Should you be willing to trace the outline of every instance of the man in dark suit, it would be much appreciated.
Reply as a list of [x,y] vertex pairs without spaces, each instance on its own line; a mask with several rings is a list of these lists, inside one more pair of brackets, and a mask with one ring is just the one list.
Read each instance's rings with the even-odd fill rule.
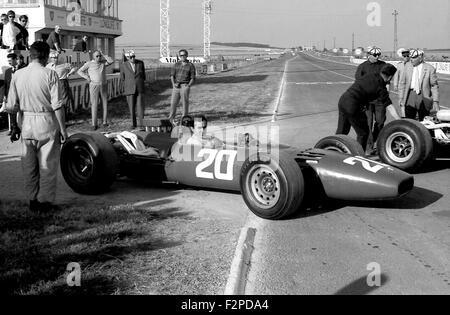
[[[124,95],[126,96],[130,111],[132,122],[132,127],[134,128],[138,127],[143,128],[144,109],[145,79],[145,68],[144,63],[140,60],[136,59],[134,51],[128,51],[125,55],[128,59],[121,64],[120,69],[120,79],[124,89]],[[136,108],[137,110],[138,119],[136,119]]]
[[[4,93],[3,102],[6,102],[8,95],[12,79],[12,77],[15,72],[24,67],[19,67],[18,62],[18,58],[17,54],[13,53],[11,53],[7,55],[8,62],[11,67],[6,70],[5,71],[4,89]],[[9,133],[10,135],[12,131],[16,126],[17,128],[17,115],[15,114],[10,114],[9,116],[10,120]]]

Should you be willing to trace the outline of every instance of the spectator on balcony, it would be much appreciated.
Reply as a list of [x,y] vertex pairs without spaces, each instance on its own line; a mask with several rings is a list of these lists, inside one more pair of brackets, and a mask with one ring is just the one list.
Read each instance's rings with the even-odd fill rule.
[[49,45],[51,50],[55,50],[60,54],[63,52],[65,52],[65,50],[61,48],[61,46],[60,33],[62,29],[60,25],[56,25],[54,31],[51,32],[47,40],[47,44]]
[[17,37],[21,32],[20,28],[18,26],[19,24],[14,21],[15,17],[15,12],[11,10],[7,12],[7,16],[8,20],[6,24],[4,21],[2,36],[2,48],[7,49],[17,49]]
[[0,48],[3,48],[3,34],[4,24],[5,26],[8,22],[8,18],[6,14],[1,14],[0,19]]
[[29,34],[27,30],[28,19],[28,15],[23,15],[19,17],[19,22],[17,25],[20,30],[20,33],[16,36],[17,42],[17,47],[15,47],[19,50],[29,50],[29,44],[28,42],[29,38]]
[[88,38],[89,37],[85,35],[79,40],[78,40],[73,49],[75,51],[83,52],[84,53],[88,52],[87,44]]

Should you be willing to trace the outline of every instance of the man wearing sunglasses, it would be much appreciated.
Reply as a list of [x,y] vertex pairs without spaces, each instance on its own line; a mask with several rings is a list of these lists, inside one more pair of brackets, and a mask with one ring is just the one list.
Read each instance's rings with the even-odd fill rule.
[[418,115],[420,121],[433,112],[439,111],[439,88],[436,70],[433,66],[425,62],[424,61],[424,52],[421,50],[415,49],[410,51],[411,62],[405,66],[405,74],[401,79],[399,85],[399,91],[400,107],[405,117],[411,119],[416,119]]
[[171,80],[173,88],[171,103],[171,107],[169,116],[169,120],[173,123],[176,113],[176,109],[181,99],[183,106],[183,116],[189,115],[189,103],[190,87],[194,84],[196,76],[196,71],[195,67],[188,59],[188,54],[187,50],[183,49],[179,51],[179,56],[181,61],[176,63],[172,69],[171,74]]
[[18,26],[20,26],[15,21],[15,12],[11,10],[7,12],[7,20],[3,20],[2,44],[2,48],[7,49],[17,49],[17,37],[21,32],[21,31]]
[[99,96],[102,100],[103,114],[103,126],[108,127],[107,118],[107,107],[108,103],[107,94],[107,87],[106,68],[114,63],[114,61],[110,56],[103,55],[101,51],[97,50],[93,54],[94,60],[87,62],[79,69],[77,73],[88,81],[89,85],[92,116],[92,127],[94,131],[98,129],[98,121],[97,117]]
[[402,48],[400,51],[403,60],[396,64],[397,71],[393,79],[393,87],[394,91],[398,91],[399,85],[400,80],[402,79],[405,73],[405,70],[406,64],[410,62],[410,51],[407,49]]
[[[145,66],[143,61],[137,59],[134,51],[131,50],[124,54],[128,60],[120,64],[120,81],[124,88],[124,94],[126,97],[129,107],[132,124],[133,129],[137,128],[143,129],[143,124],[145,103],[144,99],[145,91]],[[136,111],[138,116],[136,119]]]

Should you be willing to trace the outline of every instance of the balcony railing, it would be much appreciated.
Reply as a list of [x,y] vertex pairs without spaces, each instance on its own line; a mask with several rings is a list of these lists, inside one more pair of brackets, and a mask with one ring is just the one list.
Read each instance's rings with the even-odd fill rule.
[[18,6],[18,7],[25,6],[23,7],[29,6],[33,6],[33,7],[39,4],[40,0],[0,0],[0,7],[11,7]]
[[0,7],[8,8],[13,7],[35,7],[40,4],[44,4],[46,6],[50,6],[68,10],[73,7],[70,3],[78,3],[81,7],[82,12],[99,16],[104,16],[108,17],[119,18],[118,5],[118,0],[51,0],[0,0]]
[[48,6],[52,6],[61,8],[65,8],[72,7],[68,5],[73,2],[78,3],[81,7],[82,11],[86,13],[102,16],[117,18],[119,17],[118,10],[118,0],[77,0],[44,0],[44,4]]

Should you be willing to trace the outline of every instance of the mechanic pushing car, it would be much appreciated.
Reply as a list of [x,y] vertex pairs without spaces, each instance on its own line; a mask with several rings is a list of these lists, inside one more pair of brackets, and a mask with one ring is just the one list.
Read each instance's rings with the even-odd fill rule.
[[338,126],[336,134],[348,135],[351,126],[355,129],[357,136],[357,140],[365,151],[370,131],[365,112],[365,105],[373,101],[376,101],[387,109],[394,119],[400,119],[399,115],[392,104],[386,85],[390,82],[397,70],[392,64],[385,64],[382,68],[380,73],[371,73],[366,75],[355,82],[341,97],[338,104],[339,112]]

